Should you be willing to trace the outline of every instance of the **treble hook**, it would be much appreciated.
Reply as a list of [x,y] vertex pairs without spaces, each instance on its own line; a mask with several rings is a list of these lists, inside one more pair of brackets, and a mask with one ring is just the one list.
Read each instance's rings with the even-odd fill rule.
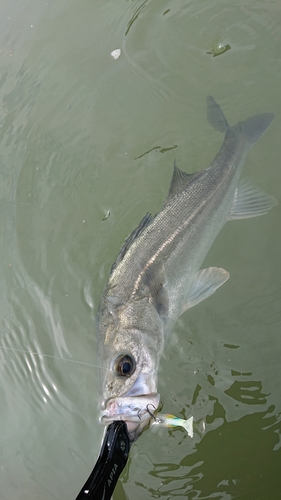
[[154,414],[150,411],[148,407],[151,406],[155,409],[153,410],[156,410],[155,406],[152,404],[148,404],[146,408],[146,410],[151,417],[156,421],[157,420]]
[[147,405],[145,410],[141,409],[139,409],[137,415],[140,420],[141,420],[140,412],[141,414],[141,412],[145,412],[146,411],[156,422],[157,418],[154,415],[149,409],[149,406],[152,406],[154,410],[156,410],[155,406],[153,404],[149,404]]

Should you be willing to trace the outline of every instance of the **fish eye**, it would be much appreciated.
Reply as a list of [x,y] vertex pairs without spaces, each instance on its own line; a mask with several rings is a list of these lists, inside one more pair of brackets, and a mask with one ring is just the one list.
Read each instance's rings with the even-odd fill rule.
[[126,354],[122,354],[116,358],[113,366],[115,374],[120,377],[129,377],[134,373],[136,366],[135,360],[132,355]]

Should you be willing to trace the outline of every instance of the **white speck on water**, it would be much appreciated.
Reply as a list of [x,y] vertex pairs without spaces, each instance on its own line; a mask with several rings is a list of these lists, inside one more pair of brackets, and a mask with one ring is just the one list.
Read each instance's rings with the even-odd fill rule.
[[115,49],[111,52],[111,56],[112,56],[114,60],[116,60],[120,57],[121,53],[121,49]]

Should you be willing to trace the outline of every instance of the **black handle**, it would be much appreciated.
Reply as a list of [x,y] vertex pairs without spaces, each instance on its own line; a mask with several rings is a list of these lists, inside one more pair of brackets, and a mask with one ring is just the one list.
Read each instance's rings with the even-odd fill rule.
[[121,421],[113,421],[108,427],[103,442],[99,457],[93,470],[85,484],[76,498],[76,500],[110,500],[119,477],[126,464],[131,444],[125,422]]

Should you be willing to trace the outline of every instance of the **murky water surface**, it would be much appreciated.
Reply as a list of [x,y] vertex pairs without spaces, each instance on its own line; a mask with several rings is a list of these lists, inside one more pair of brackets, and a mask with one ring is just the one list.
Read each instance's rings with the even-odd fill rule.
[[[217,99],[231,124],[259,112],[274,111],[277,116],[271,128],[248,155],[244,173],[281,201],[280,139],[281,121],[281,51],[280,32],[281,10],[279,1],[138,1],[77,2],[70,0],[51,2],[2,0],[0,10],[0,218],[1,293],[0,312],[0,414],[1,500],[68,499],[76,497],[98,456],[103,429],[98,423],[97,409],[99,361],[96,351],[95,316],[99,299],[111,265],[124,239],[147,211],[155,213],[161,206],[168,189],[174,158],[182,169],[190,172],[207,166],[221,145],[222,137],[207,124],[205,99],[209,93]],[[146,431],[132,449],[130,460],[114,494],[114,500],[160,498],[273,500],[280,497],[280,465],[281,400],[280,391],[281,322],[280,205],[264,217],[231,222],[223,230],[208,255],[205,264],[226,268],[232,278],[213,296],[184,315],[177,324],[161,364],[159,385],[164,411],[180,416],[206,419],[206,433],[191,440],[183,429]],[[115,60],[110,54],[115,49],[121,49],[121,56]]]

